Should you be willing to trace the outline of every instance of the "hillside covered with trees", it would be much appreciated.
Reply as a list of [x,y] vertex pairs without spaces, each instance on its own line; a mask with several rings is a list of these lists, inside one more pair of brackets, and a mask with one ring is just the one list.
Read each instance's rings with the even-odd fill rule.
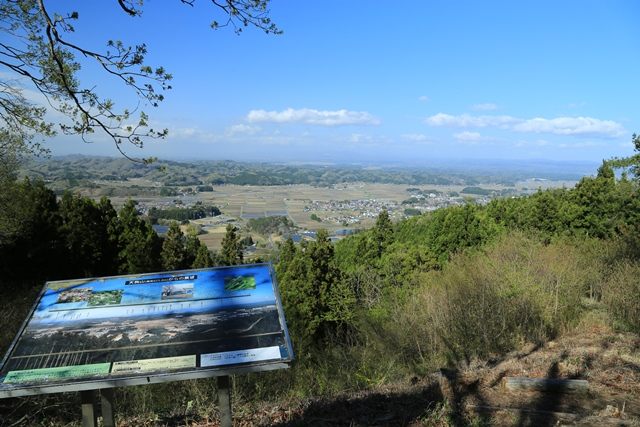
[[[515,182],[535,177],[557,180],[575,180],[590,171],[590,166],[583,164],[575,164],[568,171],[555,164],[502,164],[497,168],[457,164],[428,167],[392,167],[372,168],[354,165],[294,165],[270,163],[252,163],[228,161],[200,161],[184,162],[159,160],[149,165],[134,163],[122,158],[67,156],[53,159],[34,160],[24,165],[21,173],[34,178],[40,178],[51,183],[59,183],[65,188],[83,187],[88,188],[95,187],[97,182],[104,186],[116,182],[129,182],[130,186],[138,179],[161,183],[163,187],[151,187],[143,189],[149,194],[157,194],[164,189],[165,194],[171,194],[172,188],[189,186],[200,187],[202,191],[212,191],[215,186],[225,184],[248,185],[277,185],[306,184],[322,186],[354,182],[416,185],[423,184],[456,185],[500,184],[513,186]],[[112,188],[113,196],[118,194],[118,188]]]

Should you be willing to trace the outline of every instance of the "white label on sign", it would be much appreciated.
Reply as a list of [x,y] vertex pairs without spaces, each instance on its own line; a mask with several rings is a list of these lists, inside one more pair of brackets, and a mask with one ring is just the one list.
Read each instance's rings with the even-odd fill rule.
[[279,359],[281,358],[280,348],[276,345],[271,347],[266,347],[233,351],[205,354],[201,354],[201,367],[206,367],[226,365],[245,363],[264,360]]

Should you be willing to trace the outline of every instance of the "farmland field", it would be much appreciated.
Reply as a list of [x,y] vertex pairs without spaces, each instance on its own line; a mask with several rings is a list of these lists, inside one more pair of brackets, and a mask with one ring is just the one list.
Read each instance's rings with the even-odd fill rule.
[[[304,184],[295,185],[265,186],[223,185],[213,186],[213,191],[201,192],[189,195],[158,197],[151,196],[135,198],[143,206],[170,206],[175,204],[177,200],[187,206],[201,200],[203,204],[217,206],[224,214],[218,217],[208,217],[191,222],[201,225],[205,233],[198,237],[209,249],[219,250],[228,222],[242,227],[248,220],[270,216],[287,216],[298,227],[311,230],[325,228],[331,233],[345,228],[345,225],[335,218],[350,217],[358,218],[358,222],[348,225],[352,228],[366,228],[372,226],[375,221],[375,215],[367,214],[360,208],[328,210],[324,208],[313,209],[312,202],[325,203],[333,201],[356,201],[375,200],[379,205],[390,204],[399,206],[391,214],[393,219],[399,219],[402,215],[401,202],[410,198],[412,194],[407,189],[411,187],[425,191],[452,192],[461,192],[465,185],[417,185],[395,184],[348,183],[333,185],[329,187],[320,187]],[[515,186],[518,191],[532,191],[537,188],[572,187],[576,181],[521,181]],[[112,197],[113,204],[118,207],[125,203],[126,197]],[[504,190],[506,186],[483,184],[482,188],[493,190]],[[255,241],[260,240],[259,236],[252,236]],[[268,239],[275,242],[276,235]],[[320,221],[311,218],[314,214]]]

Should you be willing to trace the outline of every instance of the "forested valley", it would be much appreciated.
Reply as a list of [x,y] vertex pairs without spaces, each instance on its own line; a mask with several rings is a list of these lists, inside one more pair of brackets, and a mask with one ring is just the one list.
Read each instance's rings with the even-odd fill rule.
[[[235,377],[235,399],[242,404],[335,395],[347,391],[367,390],[412,378],[421,378],[441,369],[450,369],[500,357],[527,344],[539,345],[584,327],[585,317],[597,307],[613,330],[640,333],[640,291],[637,280],[640,270],[640,200],[635,158],[604,162],[594,177],[584,177],[574,188],[540,191],[530,196],[497,199],[484,206],[472,204],[441,209],[394,223],[383,210],[374,227],[333,244],[322,229],[313,241],[297,244],[287,239],[269,261],[273,261],[297,358],[290,370]],[[3,311],[2,348],[6,350],[44,280],[147,272],[243,263],[239,233],[230,225],[221,252],[212,254],[192,233],[183,233],[175,221],[163,239],[154,232],[148,218],[142,218],[131,200],[117,213],[107,198],[96,201],[66,192],[60,199],[41,180],[20,179],[7,173],[3,181],[0,249]],[[208,380],[118,390],[118,400],[123,418],[149,414],[159,417],[209,418],[215,410],[210,398],[214,385]],[[57,409],[57,402],[76,397],[59,396],[28,400],[13,416],[25,416],[24,409],[35,401],[49,419],[73,419],[73,411]]]

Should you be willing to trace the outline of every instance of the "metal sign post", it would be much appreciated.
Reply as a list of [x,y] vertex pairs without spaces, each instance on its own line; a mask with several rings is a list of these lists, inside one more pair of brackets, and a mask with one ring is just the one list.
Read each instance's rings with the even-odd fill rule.
[[82,427],[97,427],[99,415],[102,417],[102,427],[115,427],[115,423],[113,415],[113,389],[104,389],[100,391],[100,402],[99,411],[96,403],[97,394],[95,390],[80,391],[81,403]]
[[232,427],[232,416],[231,395],[231,391],[230,376],[221,376],[217,378],[218,394],[218,403],[220,414],[221,427]]
[[97,427],[97,410],[95,402],[96,398],[96,393],[92,390],[90,391],[84,391],[80,392],[81,401],[82,421],[82,427]]
[[115,427],[115,421],[113,413],[114,397],[113,389],[101,389],[100,391],[101,401],[100,410],[103,422],[103,427]]

